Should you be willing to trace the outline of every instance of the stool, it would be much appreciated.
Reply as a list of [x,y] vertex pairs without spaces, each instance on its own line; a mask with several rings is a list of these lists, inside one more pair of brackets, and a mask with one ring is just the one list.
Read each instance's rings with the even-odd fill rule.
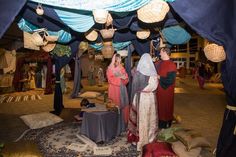
[[106,111],[101,111],[99,112],[85,112],[83,116],[81,130],[80,132],[92,140],[97,143],[100,142],[107,142],[114,138],[117,134],[118,118],[118,114],[114,112]]

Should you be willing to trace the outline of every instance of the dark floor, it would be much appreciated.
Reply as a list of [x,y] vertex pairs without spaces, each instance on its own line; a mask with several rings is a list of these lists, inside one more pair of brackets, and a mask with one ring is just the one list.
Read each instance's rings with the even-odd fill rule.
[[[175,105],[175,114],[180,115],[182,119],[182,123],[179,125],[186,128],[190,128],[200,133],[208,139],[212,146],[212,148],[215,148],[222,121],[223,114],[226,103],[224,94],[222,91],[222,84],[207,83],[204,90],[199,89],[197,82],[189,77],[183,79],[177,78],[176,84]],[[28,127],[18,117],[22,115],[46,111],[51,111],[53,108],[53,95],[45,95],[42,100],[36,101],[31,101],[16,103],[8,103],[0,104],[0,142],[5,143],[5,150],[9,152],[18,151],[30,152],[37,151],[37,146],[34,144],[25,144],[23,140],[21,143],[13,143],[13,141],[19,137]],[[69,95],[64,95],[64,104],[65,108],[60,116],[66,121],[74,121],[73,116],[79,113],[79,101],[75,99],[73,100],[69,99]]]

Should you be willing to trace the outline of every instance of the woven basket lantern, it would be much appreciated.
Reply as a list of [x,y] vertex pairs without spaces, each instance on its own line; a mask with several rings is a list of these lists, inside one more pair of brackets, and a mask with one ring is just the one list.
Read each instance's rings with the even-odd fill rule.
[[49,52],[53,50],[55,48],[56,44],[55,42],[48,42],[47,45],[41,47],[45,52]]
[[154,23],[162,21],[165,17],[166,15],[169,11],[169,6],[165,1],[161,0],[152,0],[146,5],[140,8],[137,12],[138,19],[142,21],[142,22],[149,23]]
[[106,26],[108,26],[112,25],[113,19],[110,13],[108,13],[107,21],[106,22]]
[[40,46],[45,46],[46,45],[48,41],[46,40],[45,39],[45,38],[40,35],[39,32],[35,32],[32,34],[32,38],[35,45]]
[[97,39],[98,35],[98,33],[94,30],[87,32],[85,34],[86,39],[90,41],[95,41]]
[[97,10],[93,10],[93,13],[94,19],[97,23],[104,24],[107,22],[108,15],[108,11],[103,9],[95,9]]
[[128,50],[124,49],[125,50],[121,50],[117,51],[117,54],[120,54],[121,57],[125,57],[128,56]]
[[116,29],[111,28],[109,29],[104,29],[100,30],[101,36],[102,34],[103,39],[111,39],[113,36],[116,30]]
[[212,44],[208,44],[206,47],[205,45],[204,52],[207,59],[213,62],[220,62],[226,59],[226,54],[224,49],[223,46],[218,45],[214,43],[210,43]]
[[35,40],[32,38],[32,34],[31,34],[27,32],[23,32],[24,42],[24,48],[35,50],[40,50],[40,47],[38,46],[33,42]]
[[140,39],[147,39],[150,35],[150,30],[148,29],[144,29],[146,30],[141,30],[136,32],[136,36]]
[[103,58],[112,58],[112,57],[114,53],[114,49],[112,45],[112,41],[107,41],[102,44],[104,45],[101,51],[103,56],[105,57]]

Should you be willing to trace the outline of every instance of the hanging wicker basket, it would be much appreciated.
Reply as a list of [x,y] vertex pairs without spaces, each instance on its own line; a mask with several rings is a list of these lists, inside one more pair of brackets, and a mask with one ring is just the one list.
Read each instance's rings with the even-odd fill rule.
[[136,32],[136,36],[140,39],[147,39],[150,35],[150,30],[148,29],[143,29],[145,30],[141,30]]
[[48,41],[46,40],[45,36],[49,35],[48,34],[45,29],[40,29],[36,30],[32,35],[32,38],[35,45],[40,46],[45,46],[46,45]]
[[142,22],[149,23],[154,23],[162,21],[165,17],[166,15],[169,11],[169,6],[165,1],[161,0],[152,0],[146,5],[139,9],[137,12],[138,19],[142,21]]
[[50,52],[55,48],[56,44],[55,42],[48,42],[47,45],[41,47],[43,51],[44,50],[46,52]]
[[124,49],[125,50],[121,50],[117,51],[117,54],[120,54],[121,57],[125,57],[128,56],[128,50]]
[[101,36],[102,34],[103,39],[109,39],[113,38],[114,32],[115,34],[116,29],[113,28],[113,25],[112,28],[108,29],[104,29],[100,30]]
[[108,13],[108,15],[107,20],[105,25],[108,26],[112,25],[113,21],[113,19],[110,13]]
[[108,42],[104,42],[103,45],[104,45],[101,51],[104,58],[112,58],[112,57],[114,53],[114,49],[112,45],[112,41],[106,41]]
[[85,33],[85,36],[87,40],[91,41],[95,41],[97,39],[98,35],[98,34],[95,30],[91,30],[91,31]]
[[212,44],[208,44],[206,47],[205,45],[204,52],[207,59],[213,62],[220,62],[225,60],[226,58],[226,54],[224,49],[223,46],[218,45],[214,43],[210,43]]
[[108,16],[108,11],[103,9],[95,9],[97,10],[93,10],[93,12],[94,20],[98,23],[102,24],[106,23]]

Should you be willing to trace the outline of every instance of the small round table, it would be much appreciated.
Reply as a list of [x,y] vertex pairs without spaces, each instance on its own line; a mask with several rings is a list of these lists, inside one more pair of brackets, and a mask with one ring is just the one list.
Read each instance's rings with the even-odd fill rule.
[[118,114],[114,112],[106,111],[101,111],[97,112],[86,112],[84,113],[82,121],[81,134],[83,134],[92,140],[97,143],[100,142],[107,142],[114,138],[117,134],[118,118]]

